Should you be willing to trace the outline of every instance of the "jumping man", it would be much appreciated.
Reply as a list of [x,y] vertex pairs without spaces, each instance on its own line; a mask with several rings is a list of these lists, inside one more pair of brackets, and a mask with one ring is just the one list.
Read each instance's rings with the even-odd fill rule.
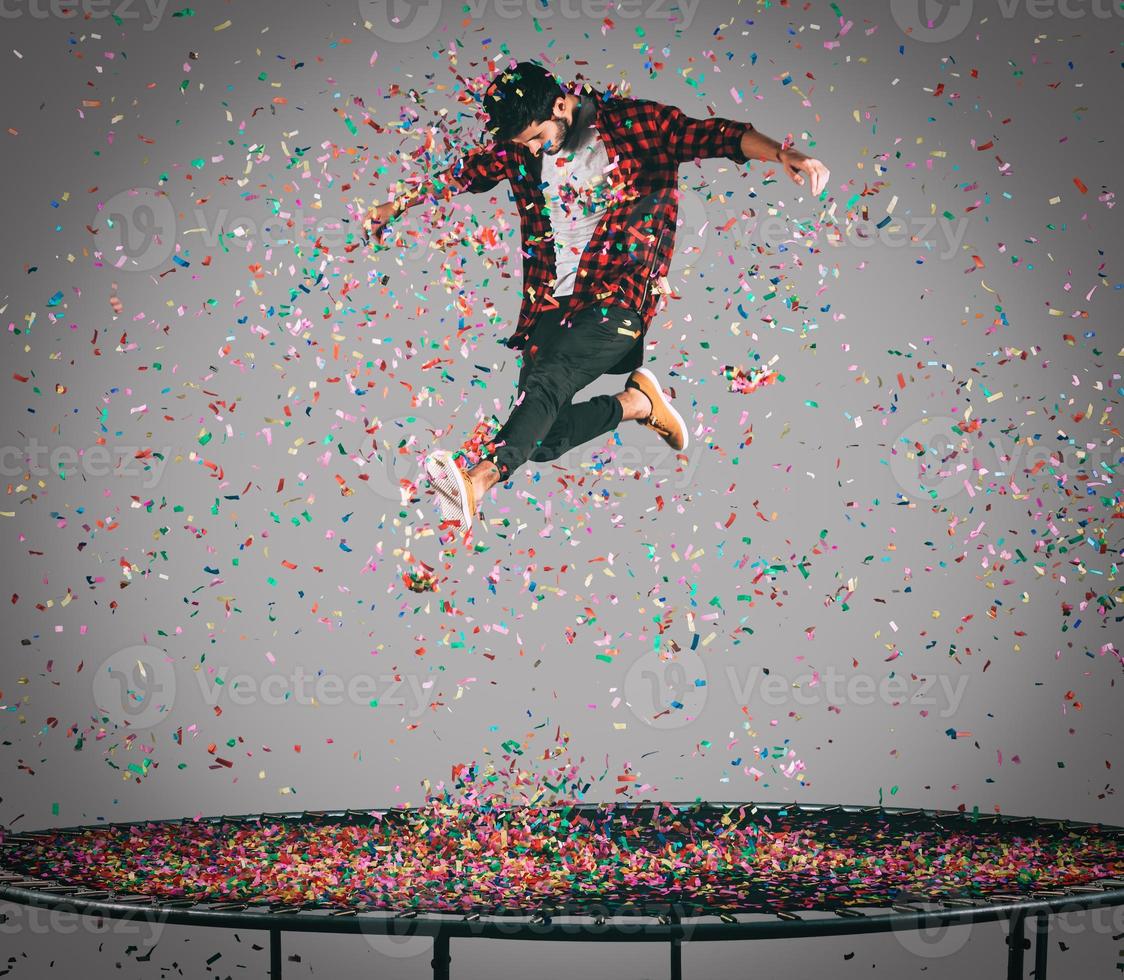
[[[505,179],[511,182],[519,211],[523,261],[523,292],[516,330],[504,343],[523,352],[515,406],[475,467],[463,469],[449,450],[429,453],[424,468],[436,492],[441,518],[468,533],[483,494],[529,460],[549,460],[616,428],[622,420],[635,420],[653,430],[676,452],[687,448],[689,430],[650,370],[642,365],[646,330],[661,307],[676,234],[679,164],[698,159],[723,157],[741,164],[751,159],[778,162],[792,179],[818,196],[830,175],[824,164],[758,132],[750,123],[717,117],[694,120],[673,106],[592,89],[587,83],[568,92],[550,72],[534,62],[521,62],[497,75],[483,97],[493,141],[475,146],[439,177],[369,211],[363,225],[368,235],[378,235],[393,217],[419,202],[465,192],[486,192]],[[603,374],[629,374],[622,391],[574,403],[573,396]]]

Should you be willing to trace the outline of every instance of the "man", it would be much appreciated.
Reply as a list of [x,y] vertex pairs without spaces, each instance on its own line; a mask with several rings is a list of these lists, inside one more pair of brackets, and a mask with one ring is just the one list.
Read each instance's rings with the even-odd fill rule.
[[[673,106],[593,90],[587,85],[568,93],[545,67],[524,61],[497,75],[483,97],[493,141],[476,147],[432,182],[370,210],[363,224],[367,234],[379,234],[392,217],[420,201],[458,193],[490,191],[502,179],[510,180],[518,206],[523,247],[523,297],[516,330],[504,343],[523,352],[516,403],[508,419],[470,470],[457,465],[461,455],[439,450],[426,457],[426,473],[435,490],[441,518],[468,533],[482,495],[528,460],[548,460],[616,428],[622,420],[635,420],[652,429],[677,452],[687,448],[689,430],[650,370],[642,366],[645,333],[660,307],[674,246],[680,163],[721,156],[741,164],[753,159],[779,162],[790,177],[818,196],[830,175],[824,164],[758,132],[750,123],[721,118],[692,119]],[[622,391],[574,404],[574,395],[603,374],[630,374]]]

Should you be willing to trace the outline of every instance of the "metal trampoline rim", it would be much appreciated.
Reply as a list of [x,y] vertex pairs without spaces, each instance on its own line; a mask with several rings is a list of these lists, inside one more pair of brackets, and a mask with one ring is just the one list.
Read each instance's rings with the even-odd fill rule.
[[144,904],[49,895],[30,889],[0,884],[0,901],[64,913],[175,925],[293,932],[529,940],[666,942],[675,939],[688,942],[854,935],[950,926],[1087,911],[1124,905],[1124,888],[1011,903],[992,903],[973,907],[840,917],[815,909],[816,919],[777,920],[764,913],[747,913],[765,921],[708,922],[716,913],[661,924],[654,915],[636,916],[652,921],[625,923],[609,920],[599,925],[589,916],[565,916],[578,921],[532,921],[531,916],[482,916],[474,922],[459,914],[432,912],[410,917],[388,912],[359,912],[345,916],[305,912],[235,911],[200,908],[171,908],[155,903]]

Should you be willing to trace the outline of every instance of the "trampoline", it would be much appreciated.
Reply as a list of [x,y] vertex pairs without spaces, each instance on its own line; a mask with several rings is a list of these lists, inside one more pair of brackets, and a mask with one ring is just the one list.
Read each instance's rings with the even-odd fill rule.
[[271,979],[281,978],[283,932],[312,932],[431,937],[433,977],[451,976],[451,940],[478,938],[667,943],[672,980],[681,979],[683,942],[826,936],[963,926],[978,922],[1007,921],[1007,977],[1023,978],[1028,921],[1033,919],[1035,978],[1045,980],[1050,916],[1124,904],[1124,827],[973,812],[853,806],[764,803],[636,803],[530,806],[436,803],[416,808],[278,813],[94,825],[29,832],[0,831],[0,900],[97,917],[268,931]]

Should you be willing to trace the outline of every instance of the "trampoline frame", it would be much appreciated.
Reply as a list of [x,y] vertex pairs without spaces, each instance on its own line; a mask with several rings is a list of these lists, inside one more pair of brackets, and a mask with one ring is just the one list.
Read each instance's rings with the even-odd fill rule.
[[[559,917],[550,905],[534,913],[482,913],[361,911],[314,904],[290,906],[177,899],[157,901],[148,896],[85,888],[26,876],[6,870],[0,859],[0,900],[57,912],[179,925],[268,931],[271,980],[282,980],[281,936],[286,932],[422,936],[433,939],[432,969],[435,980],[450,980],[452,939],[478,938],[568,941],[657,942],[669,944],[670,980],[683,980],[682,943],[853,935],[1008,921],[1006,980],[1024,980],[1028,920],[1034,920],[1034,980],[1046,980],[1050,918],[1056,915],[1124,905],[1124,879],[1110,878],[1062,889],[1036,891],[1025,897],[997,892],[977,899],[927,899],[923,897],[866,907],[892,910],[867,913],[852,905],[833,910],[767,913],[714,912],[685,915],[673,902],[661,913],[642,912],[623,924],[624,912],[608,917],[570,911]],[[608,805],[641,817],[646,808],[654,814],[669,807],[687,811],[709,808],[724,811],[743,809],[751,813],[868,816],[970,822],[975,826],[1057,830],[1094,830],[1124,840],[1124,828],[1085,822],[913,808],[736,802],[676,803],[625,802]],[[0,853],[45,834],[72,834],[147,824],[338,820],[404,812],[399,807],[367,810],[303,811],[160,821],[145,820],[14,833],[0,846]],[[574,804],[574,811],[604,811],[605,804]],[[753,916],[756,921],[742,921],[738,916]]]

